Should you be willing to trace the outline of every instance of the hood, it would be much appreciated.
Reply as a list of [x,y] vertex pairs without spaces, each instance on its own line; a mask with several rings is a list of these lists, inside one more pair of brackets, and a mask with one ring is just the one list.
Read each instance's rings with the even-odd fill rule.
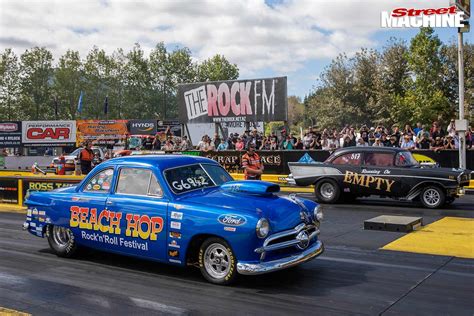
[[[212,190],[194,192],[179,198],[178,201],[182,203],[186,203],[206,205],[214,209],[221,209],[223,214],[236,214],[246,216],[254,216],[257,218],[265,217],[270,223],[271,229],[273,233],[293,228],[303,221],[301,213],[302,210],[312,218],[312,210],[307,208],[308,203],[298,203],[289,197],[280,197],[268,192],[257,193],[265,190],[265,185],[249,185],[251,186],[241,185],[241,191],[233,191],[227,186],[219,187]],[[274,190],[276,189],[268,185],[267,190]],[[229,182],[230,187],[234,182]]]
[[279,185],[273,183],[261,181],[231,181],[221,185],[221,190],[228,192],[238,193],[251,195],[270,196],[274,193],[281,191]]

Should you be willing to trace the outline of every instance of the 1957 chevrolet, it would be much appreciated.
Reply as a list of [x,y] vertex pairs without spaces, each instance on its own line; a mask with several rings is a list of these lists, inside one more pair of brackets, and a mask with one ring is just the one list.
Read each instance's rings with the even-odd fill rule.
[[198,265],[203,276],[212,283],[227,284],[233,281],[237,274],[260,274],[294,266],[314,258],[323,252],[323,245],[318,237],[322,212],[315,202],[294,197],[280,197],[274,194],[280,190],[278,185],[261,181],[236,181],[216,162],[205,157],[175,156],[132,156],[113,159],[99,165],[77,186],[46,192],[32,192],[25,203],[28,207],[24,228],[33,234],[42,237],[46,236],[50,246],[59,257],[71,257],[82,246],[179,265]]

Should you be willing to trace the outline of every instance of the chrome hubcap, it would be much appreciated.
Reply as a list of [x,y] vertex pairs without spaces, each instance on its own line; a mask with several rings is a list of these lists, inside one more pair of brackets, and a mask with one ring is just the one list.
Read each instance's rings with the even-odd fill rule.
[[221,279],[225,277],[228,273],[230,269],[230,258],[231,258],[230,254],[225,247],[220,244],[214,243],[209,246],[206,250],[204,256],[204,263],[206,271],[214,278]]
[[437,205],[440,199],[440,195],[438,191],[434,189],[429,189],[425,191],[423,195],[423,200],[424,198],[425,203],[431,206]]
[[56,244],[60,246],[67,246],[70,240],[70,233],[69,229],[63,227],[55,226],[54,225],[52,233],[53,237],[53,238]]
[[334,188],[332,184],[330,183],[323,183],[321,186],[320,190],[320,194],[326,199],[332,199],[334,194]]

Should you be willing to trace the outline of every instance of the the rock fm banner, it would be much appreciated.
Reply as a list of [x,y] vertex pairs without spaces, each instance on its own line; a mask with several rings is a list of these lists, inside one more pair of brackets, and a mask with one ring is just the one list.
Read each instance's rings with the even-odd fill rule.
[[287,120],[287,77],[272,78],[229,81],[222,81],[186,84],[182,84],[178,86],[178,104],[180,112],[180,121],[184,123],[216,123],[238,121],[256,122],[285,121]]

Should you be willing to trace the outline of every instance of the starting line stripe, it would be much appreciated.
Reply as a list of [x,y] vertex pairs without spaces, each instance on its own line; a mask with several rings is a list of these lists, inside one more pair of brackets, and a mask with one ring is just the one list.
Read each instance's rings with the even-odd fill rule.
[[474,259],[474,219],[470,218],[445,217],[418,230],[412,232],[380,248],[386,250],[449,256],[453,256],[463,258],[470,258]]
[[5,307],[0,307],[0,316],[28,316],[32,315],[24,312],[21,312],[16,310],[4,308]]

